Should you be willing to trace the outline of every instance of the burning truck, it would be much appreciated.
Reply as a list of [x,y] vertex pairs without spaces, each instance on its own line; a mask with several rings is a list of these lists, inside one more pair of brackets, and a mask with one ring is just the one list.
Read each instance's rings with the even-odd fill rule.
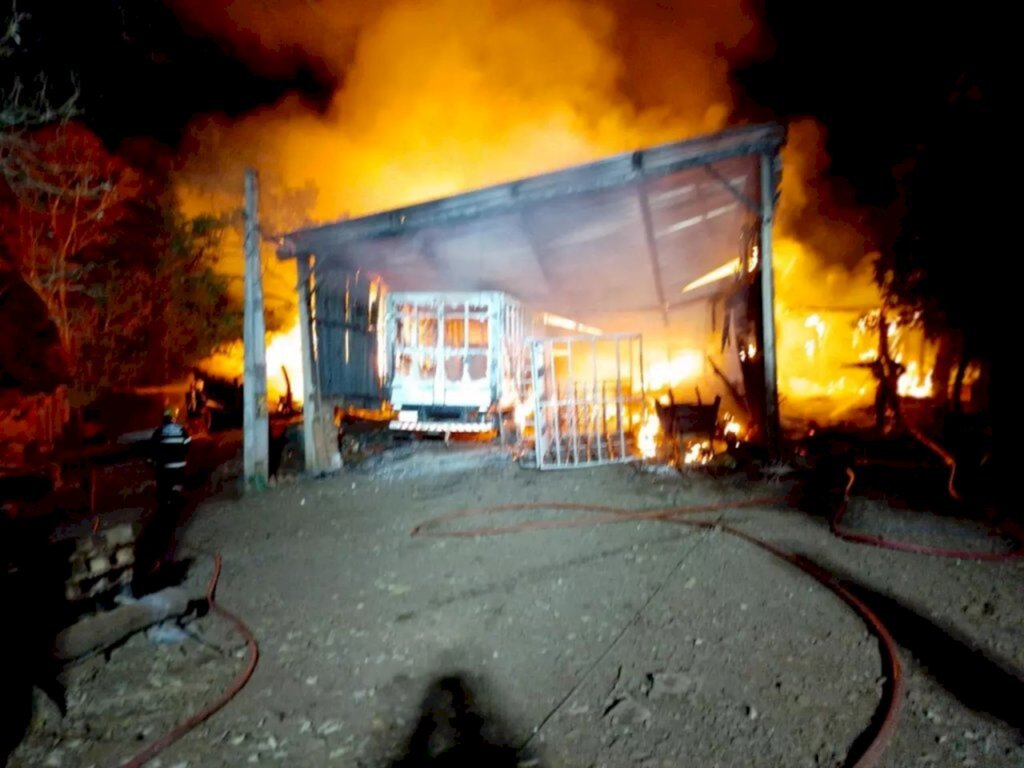
[[523,307],[515,298],[501,292],[389,293],[386,303],[386,391],[395,416],[389,425],[392,430],[450,435],[454,433],[485,433],[499,430],[502,418],[512,412],[519,398],[521,361],[525,322]]

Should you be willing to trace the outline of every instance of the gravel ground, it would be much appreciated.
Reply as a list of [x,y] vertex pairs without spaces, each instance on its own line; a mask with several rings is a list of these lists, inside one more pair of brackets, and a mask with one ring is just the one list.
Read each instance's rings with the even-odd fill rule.
[[[521,761],[542,766],[839,766],[872,719],[885,683],[878,644],[855,614],[820,584],[788,564],[722,532],[638,522],[484,538],[410,538],[410,529],[428,517],[471,507],[516,502],[566,501],[650,508],[786,493],[782,485],[640,473],[628,466],[546,473],[517,468],[488,449],[448,450],[438,446],[381,458],[328,479],[282,485],[257,497],[205,503],[187,532],[184,548],[198,558],[191,580],[205,582],[214,549],[225,557],[218,599],[245,619],[261,642],[261,662],[251,682],[227,708],[165,752],[157,766],[311,765],[379,766],[399,758],[421,713],[421,699],[433,679],[455,673],[473,691],[489,740],[525,747]],[[726,511],[722,519],[816,561],[849,581],[884,619],[900,644],[907,685],[905,709],[883,766],[1023,766],[1024,568],[1020,563],[977,563],[927,558],[849,544],[831,537],[824,522],[782,507]],[[46,707],[10,765],[107,766],[117,763],[216,696],[244,664],[244,646],[222,619],[210,615],[185,627],[194,636],[177,645],[157,645],[139,635],[109,655],[73,666],[69,673],[69,714],[63,720]],[[488,522],[546,519],[555,513],[510,513]]]

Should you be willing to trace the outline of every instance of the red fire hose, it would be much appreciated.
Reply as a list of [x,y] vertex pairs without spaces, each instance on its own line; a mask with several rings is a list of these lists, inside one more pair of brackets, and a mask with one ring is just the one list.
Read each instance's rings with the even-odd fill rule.
[[[893,550],[939,557],[983,561],[1003,561],[1016,559],[1024,556],[1024,548],[1019,548],[1009,552],[987,552],[934,547],[905,541],[890,539],[881,536],[854,532],[842,526],[842,521],[848,508],[851,490],[857,476],[851,467],[846,469],[848,480],[841,503],[832,517],[830,525],[833,534],[842,539],[861,544]],[[951,474],[950,487],[952,493],[953,478]]]
[[215,602],[215,593],[222,566],[222,559],[219,553],[214,555],[214,570],[207,588],[206,596],[210,609],[230,621],[246,641],[249,652],[248,662],[243,670],[236,676],[227,690],[213,702],[135,755],[126,762],[121,763],[122,768],[140,768],[169,746],[224,707],[247,684],[257,665],[259,657],[259,648],[253,633],[242,620]]
[[[885,691],[879,710],[882,715],[870,741],[851,768],[872,768],[877,765],[894,732],[904,693],[904,684],[895,642],[883,623],[867,605],[828,572],[798,556],[784,551],[765,541],[734,527],[710,521],[682,520],[680,516],[703,512],[720,511],[778,503],[780,498],[762,498],[748,500],[640,511],[607,506],[567,503],[512,504],[465,510],[435,517],[421,523],[412,529],[411,536],[454,537],[475,537],[508,534],[534,530],[580,527],[590,525],[642,521],[654,521],[705,529],[719,530],[748,542],[802,570],[833,592],[856,612],[878,639],[883,652],[884,669],[891,683]],[[569,510],[587,512],[588,516],[559,520],[531,521],[509,525],[452,530],[435,530],[438,524],[466,518],[511,511],[535,511],[540,510]]]

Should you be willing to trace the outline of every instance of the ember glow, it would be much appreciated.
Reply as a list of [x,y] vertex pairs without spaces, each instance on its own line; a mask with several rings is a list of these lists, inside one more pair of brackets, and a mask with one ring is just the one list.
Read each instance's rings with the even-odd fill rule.
[[514,422],[518,432],[524,434],[528,425],[529,420],[533,413],[533,408],[532,404],[525,400],[520,400],[515,403],[513,411]]

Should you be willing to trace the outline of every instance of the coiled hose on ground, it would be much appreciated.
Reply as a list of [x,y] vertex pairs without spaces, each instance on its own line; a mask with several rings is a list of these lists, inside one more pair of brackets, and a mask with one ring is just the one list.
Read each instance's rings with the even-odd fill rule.
[[[766,541],[732,526],[712,521],[682,519],[697,513],[730,510],[778,503],[782,499],[762,497],[748,500],[640,511],[607,506],[558,502],[504,505],[465,510],[434,517],[412,528],[411,536],[452,537],[469,538],[510,534],[529,531],[642,521],[651,521],[719,531],[738,538],[798,568],[830,590],[854,610],[879,641],[887,684],[868,738],[858,739],[858,743],[866,744],[848,762],[849,768],[873,768],[877,765],[893,734],[903,700],[904,684],[896,646],[890,633],[870,607],[844,586],[830,573],[801,557],[785,551]],[[440,525],[469,518],[515,511],[546,511],[563,510],[584,512],[586,516],[557,520],[536,520],[500,526],[486,526],[469,529],[444,530]]]
[[220,697],[133,756],[125,762],[120,764],[124,768],[140,768],[164,750],[221,709],[238,694],[251,678],[259,660],[259,647],[255,637],[246,624],[239,618],[216,602],[215,595],[222,568],[222,559],[219,553],[214,555],[214,569],[207,587],[206,597],[210,610],[227,619],[244,638],[248,648],[248,659],[246,665],[236,676],[229,687]]

